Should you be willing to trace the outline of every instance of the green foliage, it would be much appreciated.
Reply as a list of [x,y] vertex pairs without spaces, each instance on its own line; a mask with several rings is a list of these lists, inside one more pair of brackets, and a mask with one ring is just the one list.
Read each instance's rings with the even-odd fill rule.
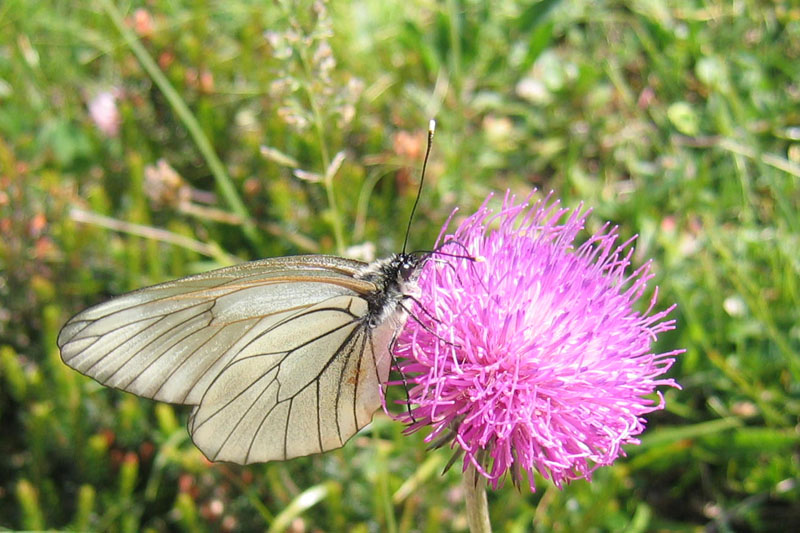
[[[560,491],[539,478],[535,495],[508,486],[488,496],[497,531],[783,531],[800,529],[800,142],[800,11],[792,1],[760,2],[483,2],[452,0],[437,3],[365,0],[327,5],[304,0],[275,2],[91,1],[5,0],[0,6],[0,437],[0,528],[124,531],[208,530],[457,531],[466,529],[458,468],[440,476],[447,453],[426,451],[421,435],[408,436],[384,415],[342,450],[287,462],[245,467],[208,463],[192,445],[183,425],[188,412],[101,387],[61,364],[56,344],[59,327],[70,315],[113,294],[238,260],[310,252],[339,253],[354,245],[372,244],[380,255],[399,249],[414,196],[428,117],[436,114],[438,129],[422,205],[411,232],[412,249],[431,248],[441,224],[456,205],[468,213],[492,190],[526,195],[534,186],[553,191],[570,206],[582,201],[594,207],[593,226],[609,220],[639,237],[636,261],[655,258],[660,305],[677,302],[678,329],[660,340],[658,349],[688,348],[671,373],[684,389],[666,391],[667,412],[651,416],[641,446],[625,448],[630,457]],[[119,111],[119,130],[111,135],[94,125],[87,104],[107,90]]]

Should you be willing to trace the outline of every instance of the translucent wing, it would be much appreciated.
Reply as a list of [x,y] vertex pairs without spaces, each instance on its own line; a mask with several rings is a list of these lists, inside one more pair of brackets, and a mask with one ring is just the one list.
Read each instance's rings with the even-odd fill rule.
[[211,384],[198,406],[192,412],[189,427],[194,442],[212,460],[223,460],[244,464],[296,457],[338,448],[351,436],[368,423],[380,405],[379,386],[388,378],[390,362],[387,348],[394,330],[388,325],[370,328],[363,319],[367,312],[367,301],[353,296],[341,296],[324,301],[265,330],[254,338]]
[[[352,278],[364,264],[328,256],[300,256],[247,263],[139,290],[89,309],[73,317],[62,329],[58,340],[63,362],[103,384],[162,401],[195,405],[190,426],[195,442],[212,459],[248,462],[294,457],[338,447],[369,420],[380,404],[378,384],[389,375],[388,347],[392,329],[366,327],[367,303],[362,297],[377,289],[374,284]],[[241,416],[234,428],[226,417]],[[242,409],[245,399],[254,402]]]

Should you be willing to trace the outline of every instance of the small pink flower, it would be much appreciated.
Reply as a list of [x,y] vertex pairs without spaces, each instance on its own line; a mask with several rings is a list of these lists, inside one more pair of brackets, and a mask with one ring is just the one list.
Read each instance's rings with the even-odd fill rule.
[[121,122],[121,117],[117,105],[118,93],[114,90],[108,90],[97,93],[89,102],[88,107],[89,115],[96,126],[102,133],[109,137],[114,137],[118,134]]
[[497,489],[508,470],[515,484],[521,484],[525,471],[533,491],[535,470],[561,488],[565,481],[589,477],[597,467],[611,464],[623,451],[621,445],[639,443],[635,437],[646,428],[643,415],[665,407],[661,392],[652,397],[657,386],[680,387],[671,379],[661,378],[681,350],[656,355],[650,350],[657,334],[674,328],[674,320],[664,320],[674,306],[655,313],[656,289],[645,312],[636,311],[633,304],[643,296],[652,274],[648,263],[629,273],[632,239],[618,245],[617,229],[606,226],[579,246],[573,244],[589,213],[561,208],[549,198],[528,205],[507,194],[501,211],[495,215],[486,207],[489,199],[452,234],[439,238],[442,245],[425,264],[420,279],[422,294],[394,349],[404,374],[409,378],[411,414],[396,415],[413,431],[431,426],[428,442],[446,443],[464,455],[463,470],[471,464]]

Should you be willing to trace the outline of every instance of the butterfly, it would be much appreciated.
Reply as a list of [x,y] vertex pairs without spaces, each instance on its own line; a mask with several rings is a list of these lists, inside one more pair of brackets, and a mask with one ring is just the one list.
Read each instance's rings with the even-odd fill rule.
[[[382,402],[382,386],[386,385],[392,364],[391,346],[410,315],[405,302],[419,295],[418,277],[429,254],[407,253],[408,229],[401,253],[368,263],[327,255],[306,255],[258,260],[140,289],[87,309],[70,319],[59,332],[58,343],[63,363],[105,385],[156,400],[193,406],[187,426],[194,443],[210,460],[246,464],[289,459],[339,448],[370,421]],[[435,126],[431,120],[420,182],[421,191]],[[419,200],[418,192],[409,220],[409,229]]]
[[338,448],[368,423],[381,404],[381,387],[388,379],[391,365],[390,346],[409,316],[404,301],[418,295],[417,280],[424,257],[403,253],[368,263],[331,256],[313,255],[266,259],[228,267],[137,290],[85,310],[68,321],[57,338],[64,363],[103,384],[155,400],[194,406],[187,425],[194,444],[211,460],[243,464],[288,459]]

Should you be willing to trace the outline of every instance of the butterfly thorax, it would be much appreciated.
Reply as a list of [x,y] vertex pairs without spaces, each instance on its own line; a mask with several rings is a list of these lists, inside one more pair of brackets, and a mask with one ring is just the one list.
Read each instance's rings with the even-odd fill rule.
[[368,303],[369,311],[366,317],[371,327],[375,327],[395,315],[401,302],[405,299],[416,297],[420,294],[417,282],[420,273],[421,259],[414,255],[401,253],[377,260],[365,266],[361,273],[357,274],[356,278],[373,283],[377,289],[364,295]]

